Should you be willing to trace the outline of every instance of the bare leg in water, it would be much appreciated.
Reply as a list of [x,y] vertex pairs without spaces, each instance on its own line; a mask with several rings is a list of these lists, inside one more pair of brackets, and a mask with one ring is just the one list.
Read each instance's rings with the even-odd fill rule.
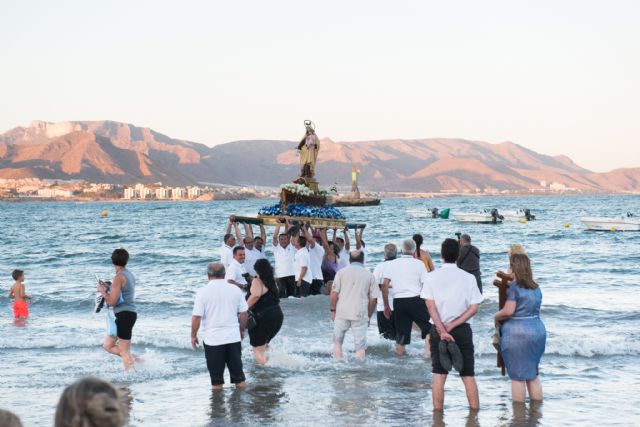
[[257,364],[264,365],[268,362],[268,357],[266,352],[267,350],[267,345],[261,345],[263,346],[259,346],[253,347],[253,349],[254,357]]
[[[106,336],[103,342],[103,349],[108,352],[112,354],[120,357],[121,356],[117,338],[110,336]],[[135,362],[140,362],[144,360],[143,358],[138,355],[131,353],[131,357],[132,356]]]
[[422,355],[423,358],[427,359],[431,357],[430,348],[430,336],[428,333],[425,339],[425,347],[424,351]]

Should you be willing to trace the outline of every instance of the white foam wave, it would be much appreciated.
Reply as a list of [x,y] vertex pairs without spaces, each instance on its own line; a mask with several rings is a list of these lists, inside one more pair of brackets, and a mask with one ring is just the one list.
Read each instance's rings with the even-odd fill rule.
[[[640,353],[640,342],[632,339],[619,336],[603,337],[595,338],[592,336],[583,335],[575,336],[564,335],[560,336],[548,336],[544,355],[548,355],[593,358],[605,356],[622,356],[631,355],[635,356]],[[476,335],[474,338],[474,343],[476,355],[480,356],[485,355],[497,353],[492,344],[490,335],[481,339]]]

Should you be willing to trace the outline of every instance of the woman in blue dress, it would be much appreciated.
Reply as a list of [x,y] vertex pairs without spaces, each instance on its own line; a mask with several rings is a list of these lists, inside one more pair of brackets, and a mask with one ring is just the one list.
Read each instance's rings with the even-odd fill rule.
[[542,295],[538,285],[533,279],[529,257],[524,254],[513,254],[510,259],[511,270],[514,278],[507,291],[507,300],[503,308],[494,315],[496,325],[500,327],[500,350],[509,376],[511,380],[512,398],[513,402],[524,402],[527,389],[531,400],[542,401],[542,388],[538,373],[538,366],[545,349],[546,337],[546,329],[539,317]]

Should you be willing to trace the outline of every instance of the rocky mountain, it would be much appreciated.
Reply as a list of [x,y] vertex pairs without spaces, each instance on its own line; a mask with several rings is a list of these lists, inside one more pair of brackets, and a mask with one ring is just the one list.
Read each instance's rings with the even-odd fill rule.
[[[237,141],[212,147],[188,141],[174,139],[149,129],[111,121],[81,121],[54,123],[36,121],[27,127],[17,127],[0,135],[0,178],[16,178],[33,177],[53,179],[76,179],[123,184],[160,182],[171,186],[208,183],[274,186],[290,181],[297,176],[299,169],[295,141]],[[316,176],[324,187],[336,181],[343,185],[349,184],[352,164],[361,169],[360,185],[362,189],[377,190],[433,192],[438,191],[472,191],[490,188],[500,190],[526,190],[541,187],[540,182],[561,184],[569,188],[591,191],[640,191],[640,168],[620,169],[605,173],[594,173],[575,164],[568,157],[543,155],[511,142],[496,144],[458,139],[391,140],[359,142],[335,142],[325,137],[321,142]]]

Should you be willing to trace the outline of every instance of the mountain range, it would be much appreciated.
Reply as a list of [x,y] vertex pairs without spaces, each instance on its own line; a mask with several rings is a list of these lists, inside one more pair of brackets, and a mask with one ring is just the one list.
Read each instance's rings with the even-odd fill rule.
[[[124,184],[161,182],[169,186],[204,184],[277,186],[295,179],[299,172],[295,141],[256,140],[231,142],[210,147],[199,143],[171,138],[151,129],[113,121],[77,121],[54,123],[34,121],[27,127],[17,127],[0,135],[0,178],[82,179],[93,182]],[[431,192],[448,191],[474,191],[487,189],[521,191],[543,188],[541,182],[561,184],[572,189],[597,192],[640,192],[640,168],[617,169],[606,173],[595,173],[579,166],[566,156],[551,156],[538,153],[512,142],[495,144],[461,139],[401,139],[359,142],[336,142],[324,137],[319,154],[316,176],[322,186],[328,187],[337,181],[339,185],[349,185],[352,165],[361,170],[359,183],[362,190]]]

